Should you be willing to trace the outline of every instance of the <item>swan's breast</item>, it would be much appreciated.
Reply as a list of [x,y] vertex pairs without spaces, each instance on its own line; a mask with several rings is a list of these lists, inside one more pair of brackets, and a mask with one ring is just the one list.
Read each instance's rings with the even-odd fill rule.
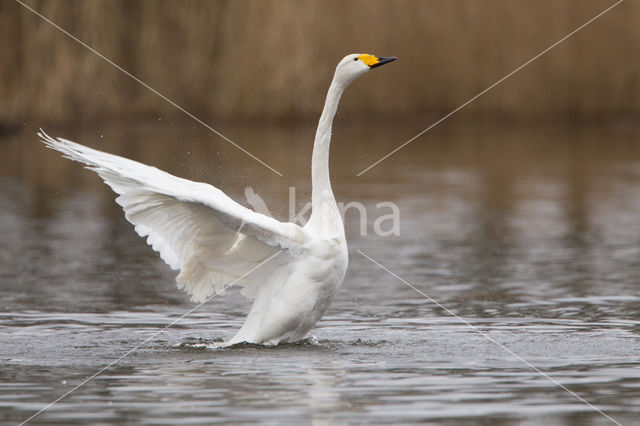
[[316,283],[321,286],[335,284],[335,281],[340,281],[336,284],[340,284],[346,271],[348,260],[346,247],[346,243],[337,239],[330,239],[328,240],[320,240],[311,244],[308,248],[305,264],[306,274],[309,280]]

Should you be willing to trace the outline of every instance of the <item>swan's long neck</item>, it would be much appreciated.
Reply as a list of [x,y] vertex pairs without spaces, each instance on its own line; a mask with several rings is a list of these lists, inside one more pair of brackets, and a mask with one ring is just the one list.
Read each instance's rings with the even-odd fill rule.
[[338,104],[345,87],[335,77],[328,91],[323,111],[321,115],[315,137],[312,159],[312,214],[310,219],[310,223],[314,223],[317,221],[325,221],[328,216],[339,215],[338,210],[332,190],[330,181],[329,166],[329,158],[330,144],[332,133],[332,123],[337,110]]

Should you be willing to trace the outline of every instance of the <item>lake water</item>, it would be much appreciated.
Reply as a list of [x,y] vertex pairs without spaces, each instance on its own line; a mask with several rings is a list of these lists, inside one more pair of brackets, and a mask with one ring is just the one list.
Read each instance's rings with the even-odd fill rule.
[[[360,177],[354,175],[428,125],[424,123],[347,124],[358,119],[344,116],[335,124],[331,163],[335,195],[341,202],[359,202],[367,208],[364,233],[356,209],[347,211],[346,226],[351,251],[347,278],[328,312],[304,342],[267,348],[247,344],[222,350],[202,349],[201,344],[230,338],[243,320],[250,304],[232,288],[154,337],[155,333],[195,306],[174,285],[175,276],[126,222],[109,189],[92,173],[44,148],[35,138],[35,123],[0,137],[0,424],[18,424],[150,337],[147,342],[35,418],[28,424],[201,424],[239,422],[314,424],[372,423],[519,424],[585,425],[614,423],[506,350],[513,352],[622,424],[640,424],[640,131],[621,124],[601,127],[483,126],[449,120]],[[278,219],[288,218],[290,189],[295,187],[296,211],[310,198],[309,167],[314,126],[266,126],[217,125],[221,131],[285,175],[280,177],[197,124],[158,122],[44,129],[50,133],[153,165],[183,177],[211,182],[245,205],[244,186],[251,185]],[[375,204],[392,201],[400,210],[400,236],[381,236],[374,233],[374,221],[390,211]],[[366,254],[437,302],[433,302],[359,253]]]

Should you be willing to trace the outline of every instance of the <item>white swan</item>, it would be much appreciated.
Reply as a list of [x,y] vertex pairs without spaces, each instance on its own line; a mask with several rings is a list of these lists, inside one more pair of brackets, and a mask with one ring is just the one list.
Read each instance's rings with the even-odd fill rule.
[[54,139],[42,131],[38,134],[46,145],[61,152],[70,159],[84,163],[99,175],[118,195],[116,202],[123,207],[127,219],[171,268],[180,271],[176,281],[179,288],[185,288],[195,302],[203,302],[234,280],[243,287],[242,294],[255,300],[242,327],[226,345],[244,342],[272,345],[299,340],[304,337],[325,312],[344,278],[348,262],[348,253],[343,224],[331,187],[329,173],[329,152],[332,124],[341,95],[349,84],[370,69],[395,60],[366,54],[350,54],[339,62],[329,89],[315,137],[312,159],[312,214],[304,228],[292,223],[283,223],[242,206],[211,185],[182,179],[150,166],[92,149],[61,138]]

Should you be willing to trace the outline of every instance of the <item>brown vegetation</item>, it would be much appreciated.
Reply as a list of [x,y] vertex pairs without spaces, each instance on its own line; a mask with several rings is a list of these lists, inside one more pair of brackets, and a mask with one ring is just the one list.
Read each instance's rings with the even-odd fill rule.
[[[244,120],[266,119],[285,120],[315,116],[320,110],[333,67],[344,54],[361,51],[400,57],[399,61],[367,77],[369,82],[357,82],[342,104],[343,113],[377,113],[393,118],[424,113],[441,114],[457,106],[612,4],[604,0],[507,0],[293,1],[181,1],[45,0],[27,2],[30,6],[188,110],[204,118]],[[182,113],[17,3],[6,0],[0,4],[0,40],[3,59],[0,63],[0,123],[18,123],[28,119],[63,121],[111,117],[168,116]],[[640,111],[640,3],[628,0],[469,107],[467,113],[522,121],[553,117],[564,119],[639,115]]]

